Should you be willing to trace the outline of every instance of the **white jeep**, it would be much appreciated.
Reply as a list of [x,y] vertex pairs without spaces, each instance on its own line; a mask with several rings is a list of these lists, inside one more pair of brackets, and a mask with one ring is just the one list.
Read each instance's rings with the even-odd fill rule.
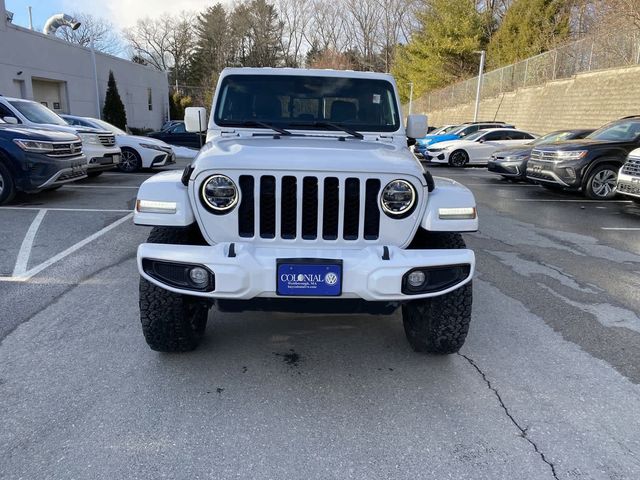
[[208,122],[204,108],[189,108],[184,119],[189,131],[207,131],[207,143],[184,172],[166,172],[153,176],[139,188],[134,223],[153,227],[147,243],[140,245],[137,256],[140,275],[140,308],[143,331],[150,348],[160,351],[187,351],[195,348],[203,336],[210,308],[234,312],[254,310],[308,313],[391,313],[401,306],[406,335],[414,350],[442,354],[457,352],[464,343],[471,316],[474,253],[466,248],[460,232],[474,232],[478,226],[475,201],[471,191],[451,180],[432,177],[409,151],[407,139],[426,135],[426,116],[408,116],[406,132],[402,123],[396,86],[392,77],[386,74],[327,70],[229,68],[221,73]]

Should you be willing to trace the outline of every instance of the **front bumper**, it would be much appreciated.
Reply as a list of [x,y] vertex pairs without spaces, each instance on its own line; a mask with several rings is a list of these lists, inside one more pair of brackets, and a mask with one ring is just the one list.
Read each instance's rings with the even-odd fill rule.
[[19,190],[28,193],[35,193],[47,188],[53,187],[85,178],[87,175],[87,161],[84,155],[64,159],[56,158],[52,158],[42,154],[32,153],[26,153],[23,165],[23,170],[17,179],[16,183]]
[[624,174],[619,171],[617,181],[617,193],[627,196],[635,198],[640,198],[640,177]]
[[527,163],[526,172],[526,176],[528,179],[538,183],[544,183],[560,185],[564,187],[577,189],[581,187],[580,176],[581,168],[573,162],[545,162],[535,161],[530,159]]
[[[300,298],[278,296],[276,292],[276,264],[278,259],[342,259],[342,294],[338,297],[304,297],[326,299],[360,299],[368,301],[401,301],[438,296],[453,291],[471,280],[475,267],[475,254],[470,250],[463,249],[441,250],[405,250],[395,247],[388,247],[388,259],[384,259],[385,246],[373,246],[357,250],[351,249],[265,248],[246,243],[235,243],[232,250],[230,243],[222,243],[212,246],[195,246],[152,244],[139,245],[137,256],[138,268],[141,276],[160,287],[181,294],[219,299],[250,300],[256,298]],[[143,259],[203,266],[209,269],[215,277],[215,291],[205,292],[175,288],[153,278],[144,272]],[[440,291],[410,295],[402,293],[402,278],[408,272],[418,267],[443,267],[448,266],[469,266],[468,276],[454,285]]]
[[521,160],[509,160],[509,161],[500,159],[496,160],[492,159],[488,161],[487,167],[489,171],[505,176],[524,179],[526,178],[526,171],[527,159],[525,158]]
[[448,150],[437,150],[435,151],[427,149],[424,155],[425,161],[435,163],[449,163],[449,156],[451,152]]
[[103,147],[96,145],[83,144],[83,150],[87,158],[88,163],[87,164],[88,170],[92,172],[110,170],[117,166],[121,160],[121,150],[117,147]]

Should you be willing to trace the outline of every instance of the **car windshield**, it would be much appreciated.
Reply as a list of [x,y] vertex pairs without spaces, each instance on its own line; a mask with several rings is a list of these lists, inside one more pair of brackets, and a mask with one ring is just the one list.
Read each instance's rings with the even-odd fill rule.
[[532,142],[533,145],[539,145],[551,143],[556,142],[560,142],[569,139],[573,134],[573,132],[568,131],[566,132],[553,132],[543,136],[539,138]]
[[329,123],[350,128],[355,131],[377,131],[392,132],[400,129],[400,120],[393,86],[389,81],[369,79],[281,75],[229,75],[223,80],[215,109],[215,123],[222,126],[232,126],[239,127],[258,122],[287,129],[316,129],[337,131]]
[[479,130],[481,131],[476,132],[465,137],[464,140],[474,141],[484,136],[487,132],[485,131]]
[[36,102],[30,101],[15,100],[8,102],[26,118],[31,122],[41,124],[50,124],[68,126],[67,122],[62,118],[46,107]]
[[454,125],[450,126],[444,126],[437,129],[432,132],[431,131],[431,135],[435,135],[444,134],[450,132],[455,129],[459,127],[457,126]]
[[637,139],[640,135],[640,119],[635,119],[606,125],[602,127],[586,137],[590,139],[610,141],[632,141]]
[[117,135],[124,135],[128,134],[126,132],[111,124],[102,120],[98,119],[91,119],[90,121],[100,128],[110,132]]

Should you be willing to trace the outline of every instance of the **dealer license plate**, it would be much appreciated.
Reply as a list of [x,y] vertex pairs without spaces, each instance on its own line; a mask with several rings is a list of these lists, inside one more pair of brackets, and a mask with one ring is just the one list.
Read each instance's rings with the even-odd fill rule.
[[342,262],[334,260],[277,260],[277,294],[284,296],[340,296],[342,289]]

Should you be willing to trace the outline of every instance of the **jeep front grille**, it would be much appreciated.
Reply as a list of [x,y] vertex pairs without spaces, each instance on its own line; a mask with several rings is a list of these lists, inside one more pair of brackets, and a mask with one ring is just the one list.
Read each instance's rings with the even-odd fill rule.
[[380,225],[380,211],[378,205],[378,197],[381,186],[380,180],[375,178],[363,179],[348,176],[342,183],[338,177],[297,176],[289,175],[278,177],[271,175],[264,175],[257,178],[251,175],[240,175],[239,182],[241,197],[238,214],[238,233],[240,237],[248,238],[256,236],[266,239],[274,238],[312,240],[322,239],[328,241],[342,239],[348,241],[360,240],[361,231],[364,240],[378,240]]
[[640,176],[640,158],[629,158],[622,168],[622,173],[625,174],[635,176]]

